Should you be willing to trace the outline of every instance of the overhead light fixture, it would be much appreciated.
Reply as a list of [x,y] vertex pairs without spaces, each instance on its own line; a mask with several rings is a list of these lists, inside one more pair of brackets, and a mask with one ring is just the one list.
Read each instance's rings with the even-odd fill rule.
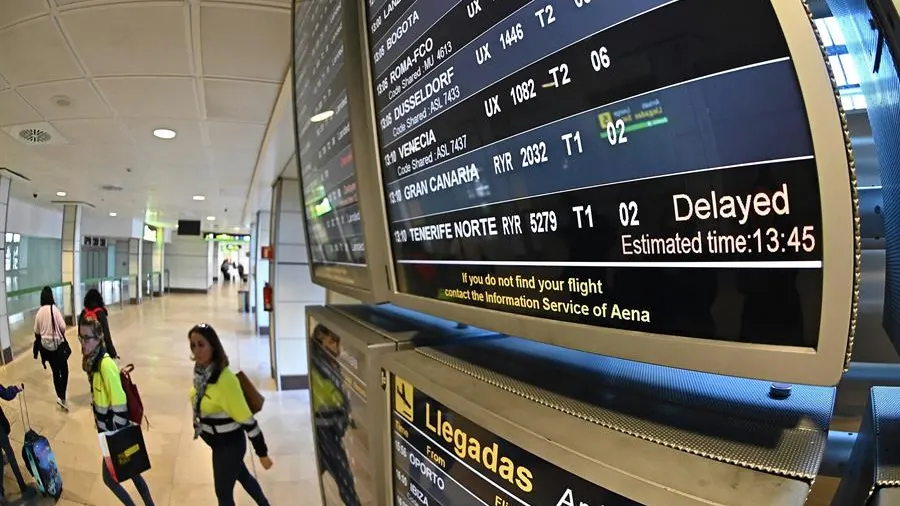
[[235,232],[236,231],[240,231],[241,229],[241,227],[234,227]]
[[194,201],[202,201],[206,200],[206,197],[202,195],[195,195],[192,197]]
[[56,196],[61,197],[66,197],[67,195],[68,194],[64,191],[57,191],[56,194]]
[[215,221],[216,219],[216,217],[214,216],[208,216],[205,218],[209,221]]
[[310,118],[310,121],[313,123],[321,122],[326,120],[330,118],[334,115],[334,110],[326,110],[315,115]]
[[111,217],[117,217],[117,213],[115,212],[110,212],[109,215]]
[[153,135],[158,138],[162,139],[167,140],[175,138],[177,134],[174,130],[163,128],[160,128],[153,130]]

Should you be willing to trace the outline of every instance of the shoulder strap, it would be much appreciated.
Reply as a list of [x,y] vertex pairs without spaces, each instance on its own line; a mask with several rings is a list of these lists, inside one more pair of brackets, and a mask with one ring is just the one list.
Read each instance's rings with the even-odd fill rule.
[[54,336],[60,338],[64,341],[66,340],[64,333],[60,331],[56,322],[54,310],[57,307],[54,305],[50,305],[49,308],[52,325]]

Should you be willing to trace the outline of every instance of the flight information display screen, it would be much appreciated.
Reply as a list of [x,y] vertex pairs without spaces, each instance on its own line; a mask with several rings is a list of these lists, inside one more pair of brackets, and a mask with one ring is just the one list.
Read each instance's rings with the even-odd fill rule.
[[823,278],[822,216],[817,168],[809,122],[795,67],[773,4],[758,0],[630,0],[622,3],[585,0],[478,0],[435,2],[416,0],[369,0],[368,27],[384,187],[399,293],[584,325],[738,342],[810,347],[818,345]]
[[298,158],[312,266],[316,275],[345,284],[368,288],[370,284],[366,268],[366,253],[357,191],[356,170],[352,153],[346,76],[345,71],[341,0],[318,0],[294,3],[293,54],[294,98]]
[[398,376],[392,375],[393,400],[392,419],[392,474],[395,506],[471,506],[518,505],[523,506],[568,505],[641,506],[641,504],[593,484],[518,447],[453,411]]

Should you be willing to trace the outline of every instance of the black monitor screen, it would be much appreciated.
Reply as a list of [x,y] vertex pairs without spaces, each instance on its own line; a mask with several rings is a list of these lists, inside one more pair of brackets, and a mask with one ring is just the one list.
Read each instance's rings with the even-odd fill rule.
[[318,277],[365,289],[370,287],[361,215],[358,201],[356,171],[352,150],[344,58],[343,19],[340,0],[294,1],[293,36],[294,51],[293,56],[294,99],[298,157],[312,268]]
[[588,0],[425,2],[409,0],[370,0],[368,26],[382,170],[399,293],[518,314],[601,327],[748,343],[817,347],[823,283],[822,215],[817,167],[808,117],[793,60],[772,2],[751,0],[637,0],[606,2]]

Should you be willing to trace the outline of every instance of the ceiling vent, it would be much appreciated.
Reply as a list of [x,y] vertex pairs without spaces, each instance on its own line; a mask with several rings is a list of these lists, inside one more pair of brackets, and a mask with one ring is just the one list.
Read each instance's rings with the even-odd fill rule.
[[109,184],[105,185],[100,186],[100,189],[104,191],[111,192],[120,192],[124,190],[124,188],[120,186]]
[[69,142],[48,122],[35,123],[9,126],[4,128],[3,130],[21,144],[29,146],[65,145]]

